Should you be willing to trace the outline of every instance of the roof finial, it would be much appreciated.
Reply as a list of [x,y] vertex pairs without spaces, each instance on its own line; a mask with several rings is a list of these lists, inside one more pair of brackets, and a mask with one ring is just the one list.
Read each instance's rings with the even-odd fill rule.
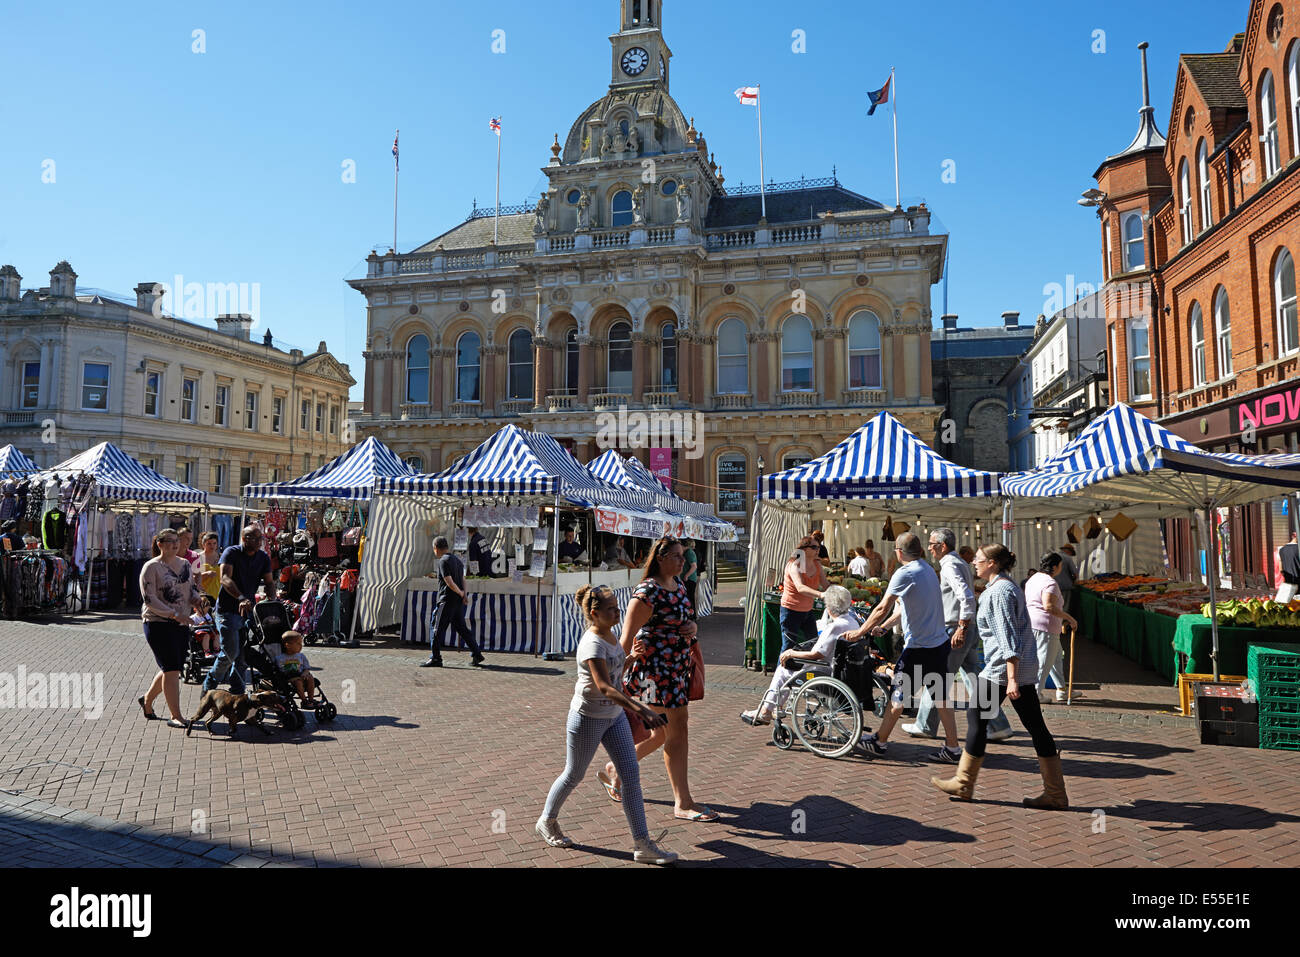
[[1147,56],[1146,51],[1149,45],[1145,40],[1138,45],[1141,55],[1142,82],[1143,92],[1143,109],[1150,109],[1149,88],[1147,62]]

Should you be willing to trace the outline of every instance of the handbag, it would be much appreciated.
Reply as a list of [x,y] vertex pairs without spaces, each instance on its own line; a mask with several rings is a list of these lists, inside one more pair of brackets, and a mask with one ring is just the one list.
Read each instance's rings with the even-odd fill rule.
[[894,541],[896,537],[893,524],[892,517],[886,517],[881,535],[882,541]]
[[699,643],[697,639],[691,646],[691,654],[692,664],[688,697],[689,701],[703,700],[705,685],[705,670]]
[[639,714],[625,707],[623,710],[627,718],[632,735],[634,745],[648,739],[651,735],[650,731],[646,728],[643,720]]
[[1079,543],[1083,535],[1083,531],[1077,523],[1073,523],[1067,531],[1067,537],[1069,541],[1074,544]]
[[1094,539],[1099,536],[1103,528],[1101,521],[1096,515],[1088,517],[1086,524],[1086,530],[1085,535],[1087,539]]
[[318,539],[316,545],[318,558],[336,558],[338,555],[338,540],[336,535],[332,534],[325,534]]
[[362,528],[358,526],[346,529],[343,533],[342,538],[342,544],[346,547],[355,547],[360,545]]

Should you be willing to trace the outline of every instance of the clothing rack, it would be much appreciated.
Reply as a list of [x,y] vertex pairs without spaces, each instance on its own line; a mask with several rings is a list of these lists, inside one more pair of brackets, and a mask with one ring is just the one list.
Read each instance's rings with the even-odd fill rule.
[[0,558],[0,574],[3,578],[2,590],[5,616],[10,619],[60,615],[72,610],[73,605],[80,602],[80,593],[73,591],[82,581],[73,564],[66,560],[60,552],[48,549],[23,549],[4,553]]

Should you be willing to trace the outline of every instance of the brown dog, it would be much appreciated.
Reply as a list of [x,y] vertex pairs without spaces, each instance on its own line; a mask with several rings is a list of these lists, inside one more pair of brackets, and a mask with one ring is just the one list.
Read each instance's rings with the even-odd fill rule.
[[205,693],[201,699],[199,708],[188,723],[186,733],[189,737],[193,727],[206,714],[213,713],[205,723],[206,730],[211,734],[214,721],[221,716],[228,722],[230,736],[235,736],[238,724],[242,722],[255,725],[268,736],[272,732],[262,725],[262,709],[269,708],[279,711],[284,711],[284,700],[276,693],[267,691],[241,695],[234,695],[227,691],[215,689]]

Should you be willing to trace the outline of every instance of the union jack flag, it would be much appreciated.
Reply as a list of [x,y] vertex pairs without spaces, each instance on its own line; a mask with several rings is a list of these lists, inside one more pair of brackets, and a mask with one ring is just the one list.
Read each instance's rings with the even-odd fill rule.
[[398,140],[400,134],[400,130],[398,130],[395,135],[394,143],[392,149],[392,155],[394,156],[395,164],[395,168],[400,168]]
[[492,118],[490,121],[490,130],[498,136],[501,136],[501,124],[499,118]]

